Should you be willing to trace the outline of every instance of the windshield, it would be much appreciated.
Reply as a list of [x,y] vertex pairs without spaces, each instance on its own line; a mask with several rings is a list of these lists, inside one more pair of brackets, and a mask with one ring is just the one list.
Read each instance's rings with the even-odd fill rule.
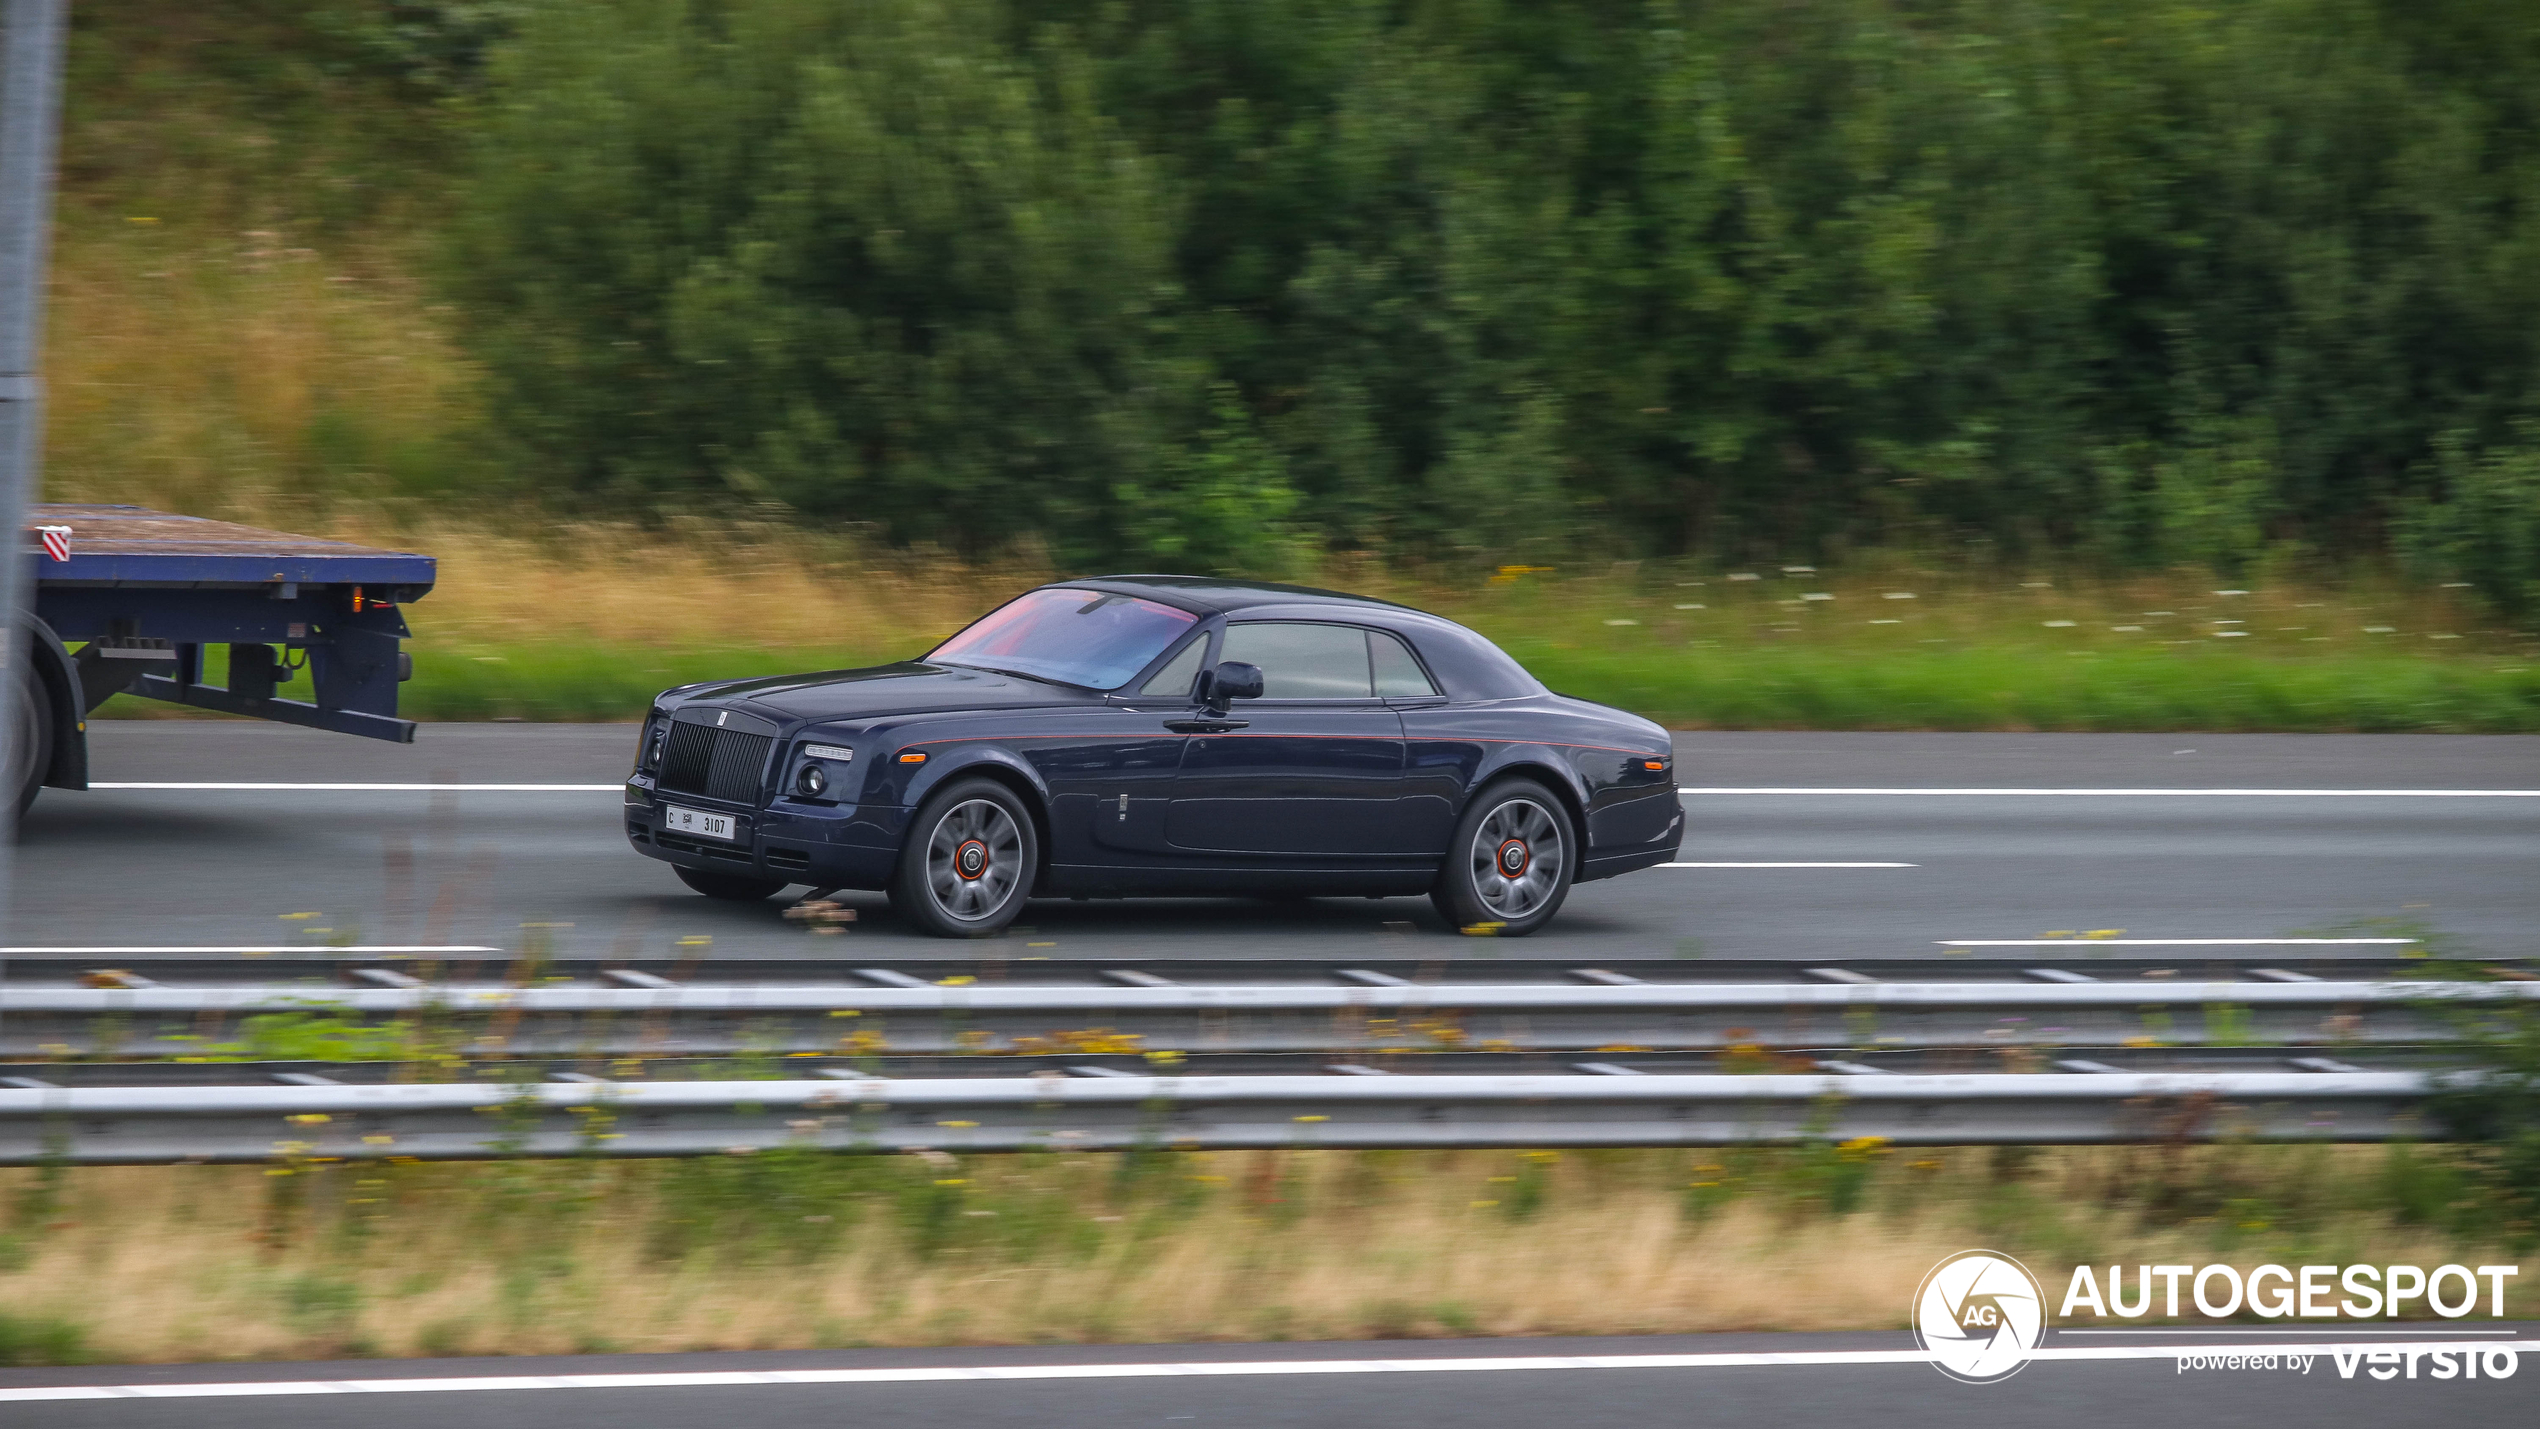
[[1122,686],[1200,618],[1194,614],[1136,597],[1060,587],[1032,592],[992,612],[926,656],[928,662],[1004,671],[1107,691]]

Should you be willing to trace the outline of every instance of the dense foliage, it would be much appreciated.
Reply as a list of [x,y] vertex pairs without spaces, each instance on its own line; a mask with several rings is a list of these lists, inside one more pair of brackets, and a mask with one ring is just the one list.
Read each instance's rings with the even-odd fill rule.
[[2228,571],[2271,552],[2390,549],[2520,609],[2533,599],[2540,490],[2525,422],[2540,415],[2540,10],[2499,0],[2262,0],[2222,8],[2129,0],[1658,0],[1641,6],[1506,0],[585,0],[533,6],[492,62],[454,231],[452,281],[505,426],[540,480],[616,504],[730,492],[970,549],[1038,533],[1071,558],[1275,567],[1288,537],[1514,558],[1573,549],[1805,558],[1865,542],[1957,542]]

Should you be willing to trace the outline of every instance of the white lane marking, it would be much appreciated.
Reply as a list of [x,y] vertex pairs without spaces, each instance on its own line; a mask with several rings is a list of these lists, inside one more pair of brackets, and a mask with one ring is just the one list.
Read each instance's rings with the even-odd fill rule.
[[[2496,798],[2540,798],[2540,790],[2130,788],[1905,788],[1777,786],[1737,787],[1682,787],[1679,795],[1738,796],[2133,797]],[[90,790],[151,791],[347,792],[616,792],[623,784],[315,782],[94,781]]]
[[88,787],[93,790],[196,791],[421,792],[619,792],[625,787],[622,783],[602,784],[462,783],[315,783],[293,782],[92,782]]
[[2081,948],[2107,946],[2192,947],[2238,947],[2328,945],[2410,945],[2419,941],[2412,938],[2288,938],[2185,939],[2085,938],[2007,940],[1945,940],[1936,945],[1947,947],[2006,947]]
[[1680,786],[1679,795],[1720,796],[1757,795],[1768,796],[2089,797],[2366,798],[2540,798],[2540,790],[2172,788],[1883,787],[1819,787],[1797,786],[1715,787]]
[[[1591,1356],[1510,1356],[1475,1358],[1120,1363],[741,1371],[667,1371],[650,1373],[437,1377],[175,1384],[116,1384],[0,1388],[0,1403],[444,1392],[630,1389],[1118,1379],[1313,1374],[1471,1373],[1533,1370],[1572,1371],[1928,1364],[1930,1355],[1914,1349]],[[2246,1342],[2217,1344],[2121,1345],[2040,1348],[2030,1358],[2063,1361],[2169,1360],[2182,1355],[2246,1354]],[[2532,1343],[2467,1340],[2406,1342],[2411,1353],[2505,1350],[2519,1355],[2540,1348]],[[2327,1355],[2387,1349],[2391,1340],[2274,1345],[2271,1354]]]
[[503,953],[508,950],[489,946],[463,945],[357,945],[343,946],[298,945],[0,947],[0,956],[29,955],[97,955],[101,956],[231,954],[250,956],[281,954],[366,955],[422,955]]
[[1664,868],[1691,869],[1896,869],[1921,867],[1917,864],[1893,862],[1668,862],[1656,866]]

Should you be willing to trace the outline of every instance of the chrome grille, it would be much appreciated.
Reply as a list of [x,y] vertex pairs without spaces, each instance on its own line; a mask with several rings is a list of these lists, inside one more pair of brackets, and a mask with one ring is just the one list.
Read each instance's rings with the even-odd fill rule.
[[659,787],[665,791],[695,794],[718,800],[746,804],[756,804],[769,752],[774,741],[768,736],[690,723],[677,723],[672,726],[659,775]]

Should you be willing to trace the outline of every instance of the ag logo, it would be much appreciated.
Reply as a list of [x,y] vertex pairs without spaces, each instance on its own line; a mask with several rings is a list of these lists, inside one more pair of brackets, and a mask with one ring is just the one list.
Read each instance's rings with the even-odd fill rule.
[[1947,1258],[1928,1274],[1916,1293],[1913,1309],[1916,1341],[1945,1375],[1969,1383],[1992,1383],[2018,1373],[2042,1339],[2045,1327],[2044,1293],[2037,1279],[2016,1260],[1992,1251],[1971,1250]]

